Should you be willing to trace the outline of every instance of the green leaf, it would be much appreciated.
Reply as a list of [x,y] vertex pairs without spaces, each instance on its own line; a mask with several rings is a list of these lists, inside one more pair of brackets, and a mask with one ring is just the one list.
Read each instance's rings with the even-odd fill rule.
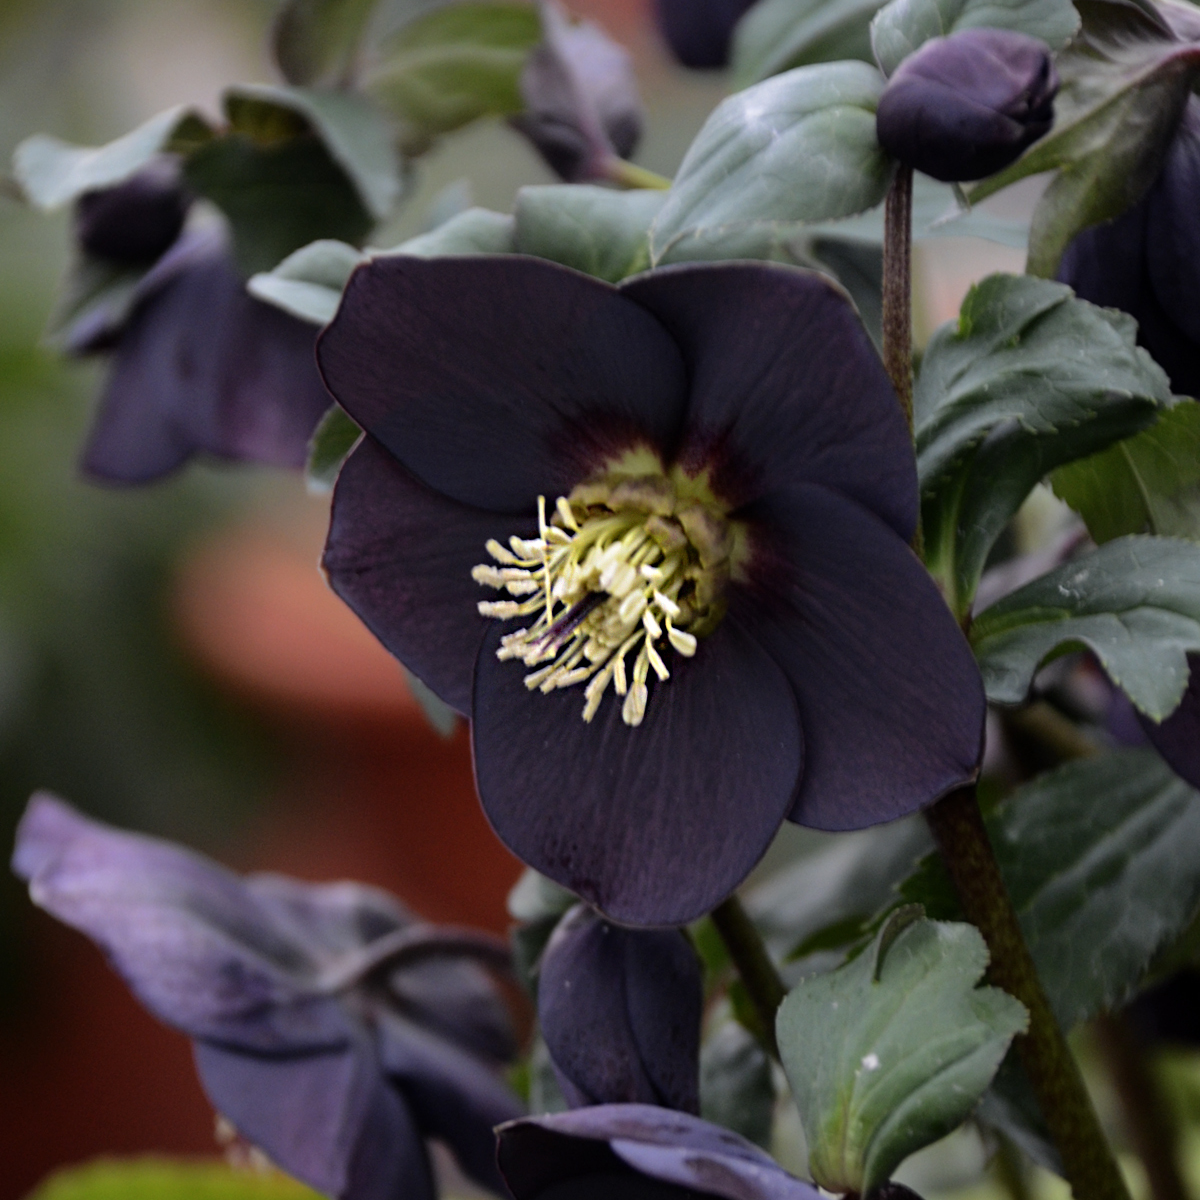
[[223,1163],[146,1157],[126,1159],[101,1159],[83,1166],[58,1171],[43,1183],[27,1200],[317,1200],[318,1194],[300,1183],[277,1172],[264,1173],[234,1169]]
[[254,275],[247,285],[252,295],[301,319],[323,326],[332,319],[340,302],[342,292],[351,273],[367,256],[353,247],[335,240],[324,239],[312,243],[292,253],[272,271]]
[[1055,494],[1083,517],[1094,540],[1100,543],[1128,534],[1146,533],[1200,540],[1200,403],[1186,399],[1162,413],[1152,427],[1097,454],[1059,468],[1050,478]]
[[705,1120],[730,1129],[765,1149],[770,1149],[775,1104],[776,1100],[769,1057],[750,1033],[735,1021],[726,1021],[702,1046],[700,1058],[700,1095],[701,1115]]
[[1059,56],[1056,65],[1061,82],[1053,131],[1029,148],[1014,164],[972,189],[971,200],[980,199],[1030,175],[1057,171],[1034,212],[1027,269],[1033,274],[1051,278],[1070,239],[1085,227],[1117,217],[1139,199],[1157,176],[1200,65],[1200,43],[1180,41],[1150,6],[1140,6],[1125,0],[1079,0],[1084,25],[1080,36]]
[[571,892],[531,868],[527,868],[509,893],[506,901],[508,914],[517,922],[526,923],[552,918],[556,921],[578,902],[578,898]]
[[852,215],[877,205],[886,193],[894,165],[877,144],[874,113],[884,81],[876,69],[864,63],[847,62],[803,67],[772,78],[724,100],[710,116],[689,149],[651,231],[652,265],[698,258],[729,257],[734,253],[762,257],[754,248],[777,237],[779,226],[799,222],[818,222]]
[[1179,779],[1151,749],[1121,751],[1065,765],[1019,788],[987,824],[997,857],[1043,984],[1061,1023],[1068,1029],[1103,1010],[1120,1006],[1130,997],[1155,953],[1180,934],[1200,903],[1200,795]]
[[340,406],[333,404],[319,421],[309,441],[306,468],[306,480],[309,492],[316,494],[326,494],[332,489],[343,464],[363,436],[363,431],[357,424]]
[[449,739],[456,731],[459,721],[459,714],[441,699],[419,678],[404,668],[406,678],[414,698],[418,703],[426,719],[434,730],[445,739]]
[[[391,131],[382,113],[366,99],[352,93],[296,88],[280,88],[263,85],[241,85],[225,92],[224,105],[232,129],[247,134],[260,143],[270,144],[279,129],[286,138],[312,129],[354,186],[364,206],[377,222],[391,215],[402,193],[399,159],[393,146]],[[297,128],[288,114],[299,117],[304,124]]]
[[644,190],[619,191],[588,185],[527,186],[518,192],[515,207],[514,251],[555,261],[613,283],[648,266],[648,230],[666,200],[665,192]]
[[1012,1037],[1026,1027],[1024,1006],[996,988],[976,988],[989,960],[981,934],[971,925],[933,922],[902,910],[879,931],[873,948],[836,971],[805,980],[790,992],[780,1009],[777,1026],[782,1061],[805,1129],[812,1177],[818,1185],[833,1192],[866,1194],[885,1181],[904,1158],[953,1130],[970,1112],[996,1072]]
[[856,59],[870,63],[874,61],[870,43],[869,25],[882,0],[762,0],[750,9],[736,27],[732,43],[731,64],[735,87],[740,89],[792,68],[816,63]]
[[968,610],[986,557],[997,537],[1039,479],[1061,464],[1093,453],[1146,427],[1172,398],[1165,374],[1135,342],[1136,325],[1127,315],[1081,302],[1064,286],[1028,277],[995,275],[970,289],[957,322],[945,325],[931,338],[914,387],[915,430],[928,560],[952,607],[961,616]]
[[417,149],[431,139],[488,115],[510,115],[524,108],[519,81],[529,55],[542,39],[541,23],[535,6],[515,3],[456,3],[423,15],[405,25],[384,47],[382,64],[366,78],[365,89],[408,128],[408,139]]
[[971,641],[983,675],[987,695],[994,703],[1015,704],[1024,701],[1037,668],[1049,657],[1085,646],[1097,656],[1107,673],[1143,713],[1159,722],[1177,708],[1189,679],[1187,652],[1200,651],[1200,545],[1180,539],[1133,536],[1111,541],[1085,557],[1076,559],[1006,596],[976,617],[971,629]]
[[213,129],[197,114],[182,105],[160,113],[129,133],[101,147],[79,147],[48,135],[38,134],[23,141],[14,152],[13,167],[16,178],[29,201],[41,209],[53,209],[71,202],[87,191],[114,186],[133,175],[158,154],[169,151],[181,152],[195,148],[213,136]]
[[1070,0],[892,0],[878,12],[871,26],[871,39],[876,61],[889,77],[902,61],[928,40],[971,28],[986,27],[1014,30],[1040,39],[1056,50],[1066,45],[1080,27],[1080,18]]
[[272,30],[272,40],[275,59],[288,83],[300,85],[336,80],[344,76],[352,65],[359,43],[379,0],[286,0],[277,13]]
[[385,253],[432,257],[449,255],[502,254],[513,253],[514,217],[475,207],[458,214],[431,231],[412,238]]

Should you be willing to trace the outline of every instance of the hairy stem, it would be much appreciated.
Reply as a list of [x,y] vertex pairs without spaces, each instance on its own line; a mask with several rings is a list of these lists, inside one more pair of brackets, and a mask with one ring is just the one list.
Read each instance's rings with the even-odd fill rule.
[[912,328],[911,307],[911,272],[912,168],[901,165],[897,169],[885,201],[883,260],[882,313],[883,361],[911,430],[913,421]]
[[766,1047],[775,1058],[779,1057],[775,1029],[776,1013],[786,994],[786,988],[759,934],[737,896],[733,894],[709,915],[725,946],[762,1024]]
[[1029,1030],[1014,1041],[1062,1161],[1075,1200],[1130,1200],[1115,1159],[1105,1139],[1081,1075],[1043,989],[1002,878],[979,809],[974,786],[953,791],[925,812],[968,919],[980,929],[990,952],[989,980],[1021,1001],[1030,1013]]
[[1145,1047],[1125,1016],[1116,1014],[1099,1017],[1094,1024],[1100,1049],[1111,1077],[1119,1103],[1124,1127],[1146,1170],[1152,1200],[1189,1200],[1188,1191],[1179,1172],[1176,1132],[1171,1114],[1145,1056]]

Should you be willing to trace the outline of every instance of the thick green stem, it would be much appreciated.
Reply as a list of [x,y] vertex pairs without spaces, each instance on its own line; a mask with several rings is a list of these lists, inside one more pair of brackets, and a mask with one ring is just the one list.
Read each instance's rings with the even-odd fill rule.
[[1021,1001],[1030,1012],[1029,1030],[1014,1042],[1062,1161],[1075,1200],[1129,1200],[1129,1195],[1114,1157],[1106,1141],[1080,1073],[1042,987],[994,855],[972,785],[949,794],[925,812],[968,919],[980,929],[990,952],[989,980]]
[[711,912],[711,919],[723,941],[761,1023],[766,1047],[775,1058],[779,1057],[775,1029],[776,1013],[786,994],[786,988],[759,934],[737,896],[733,895]]

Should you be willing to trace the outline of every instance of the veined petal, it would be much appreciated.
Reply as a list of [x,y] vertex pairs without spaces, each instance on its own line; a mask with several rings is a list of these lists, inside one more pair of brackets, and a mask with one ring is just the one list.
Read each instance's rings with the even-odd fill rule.
[[643,925],[681,925],[709,911],[738,886],[762,855],[786,813],[802,767],[802,739],[790,688],[781,670],[733,618],[725,618],[692,658],[670,657],[671,679],[652,683],[644,722],[634,729],[622,722],[620,699],[607,695],[590,725],[581,719],[584,700],[580,687],[543,693],[527,689],[520,665],[495,658],[505,626],[496,622],[483,641],[476,667],[472,734],[477,785],[485,811],[501,839],[527,864],[582,896],[618,921]]
[[806,746],[805,771],[790,818],[810,827],[837,830],[858,828],[901,817],[975,777],[982,749],[985,700],[979,673],[966,641],[922,564],[894,531],[852,501],[821,488],[802,486],[754,506],[755,545],[745,584],[731,590],[731,607],[789,676],[797,698]]
[[462,503],[505,513],[531,512],[540,493],[552,501],[633,444],[667,447],[674,443],[685,400],[686,380],[678,350],[656,320],[609,285],[555,264],[515,256],[425,259],[385,255],[360,266],[350,280],[337,315],[318,342],[318,360],[328,386],[345,410],[427,485]]
[[435,1200],[436,1193],[423,1140],[402,1098],[389,1086],[368,1046],[360,1044],[340,1052],[289,1058],[258,1057],[199,1042],[196,1047],[196,1064],[205,1089],[214,1105],[247,1141],[261,1148],[279,1167],[326,1195],[342,1200]]
[[736,506],[798,482],[817,483],[853,498],[887,522],[905,541],[912,535],[918,510],[915,453],[895,394],[859,317],[843,292],[824,275],[776,265],[738,263],[668,267],[633,279],[621,291],[657,315],[679,343],[693,383],[678,460],[691,473],[709,469],[715,491]]
[[381,445],[368,436],[343,465],[334,493],[332,515],[323,564],[333,590],[349,605],[386,648],[447,703],[463,714],[469,712],[472,674],[477,651],[488,623],[478,613],[476,603],[494,596],[471,579],[472,566],[489,561],[485,545],[489,538],[515,533],[526,538],[536,533],[536,521],[527,525],[458,504],[419,482]]

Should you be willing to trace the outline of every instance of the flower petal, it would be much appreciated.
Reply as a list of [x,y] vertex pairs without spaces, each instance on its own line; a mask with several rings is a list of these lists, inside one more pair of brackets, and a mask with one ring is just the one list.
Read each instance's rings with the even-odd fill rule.
[[918,513],[915,454],[895,393],[859,317],[841,289],[822,274],[774,265],[736,263],[669,267],[632,279],[621,291],[657,315],[678,342],[691,373],[692,389],[679,461],[688,471],[712,470],[712,483],[720,494],[736,506],[797,482],[820,483],[855,499],[887,522],[905,540],[911,537]]
[[537,994],[539,1025],[554,1065],[587,1104],[630,1102],[657,1104],[695,1113],[699,1111],[699,1044],[702,998],[700,964],[686,937],[678,930],[634,930],[610,924],[585,905],[578,906],[559,923],[541,958]]
[[635,729],[622,723],[620,699],[608,694],[591,724],[582,721],[583,688],[575,687],[544,694],[526,688],[520,663],[498,661],[495,654],[506,627],[497,622],[485,637],[476,666],[472,734],[477,785],[484,809],[500,838],[527,864],[587,899],[616,920],[632,924],[679,925],[699,917],[723,900],[757,863],[784,817],[802,765],[802,741],[791,691],[781,670],[734,620],[726,618],[690,659],[670,656],[671,679],[652,685],[645,720]]
[[29,883],[34,902],[99,943],[140,1000],[159,1018],[189,1034],[262,1050],[330,1048],[345,1045],[353,1033],[337,1002],[304,993],[313,965],[302,947],[281,935],[238,877],[212,862],[165,841],[116,830],[90,820],[48,794],[35,795],[17,831],[13,870]]
[[379,443],[366,437],[342,467],[334,492],[331,524],[322,564],[333,590],[350,606],[387,649],[448,704],[463,714],[469,712],[473,664],[487,624],[477,613],[476,603],[495,595],[471,580],[471,567],[490,561],[484,544],[490,537],[532,536],[537,526],[461,505],[438,494],[414,478]]
[[[647,1105],[625,1104],[600,1106],[517,1121],[498,1129],[500,1168],[516,1200],[533,1200],[550,1188],[573,1180],[582,1183],[590,1176],[617,1175],[623,1166],[641,1176],[730,1200],[818,1200],[818,1190],[788,1174],[766,1154],[736,1134],[689,1115]],[[560,1194],[566,1199],[571,1193],[565,1189]]]
[[440,1138],[450,1146],[463,1169],[477,1181],[503,1195],[504,1190],[496,1164],[494,1126],[522,1115],[522,1104],[490,1067],[442,1038],[391,1012],[379,1016],[380,1055],[385,1069],[408,1100],[415,1117],[427,1134]]
[[684,405],[686,382],[678,351],[658,322],[607,284],[549,262],[513,256],[425,259],[384,255],[359,267],[349,281],[337,316],[318,341],[318,360],[327,385],[344,408],[423,482],[464,504],[510,513],[531,512],[540,493],[553,502],[615,454],[642,442],[659,448],[673,443]]
[[424,1143],[402,1098],[388,1085],[368,1047],[361,1045],[339,1053],[268,1059],[200,1043],[195,1047],[198,1072],[210,1100],[246,1140],[261,1148],[281,1168],[322,1193],[343,1200],[435,1200],[436,1194]]
[[810,827],[836,830],[853,829],[893,819],[927,804],[975,776],[981,753],[985,703],[981,680],[969,647],[931,579],[907,545],[886,525],[854,503],[822,488],[803,486],[754,508],[757,537],[745,587],[735,587],[730,604],[789,676],[798,701],[806,748],[805,771],[790,818]]
[[304,464],[308,439],[330,402],[313,362],[314,332],[311,326],[247,295],[244,283],[222,251],[186,267],[142,302],[117,344],[114,363],[83,459],[84,470],[99,478],[119,482],[143,482],[168,472],[197,450],[228,458],[298,467]]

